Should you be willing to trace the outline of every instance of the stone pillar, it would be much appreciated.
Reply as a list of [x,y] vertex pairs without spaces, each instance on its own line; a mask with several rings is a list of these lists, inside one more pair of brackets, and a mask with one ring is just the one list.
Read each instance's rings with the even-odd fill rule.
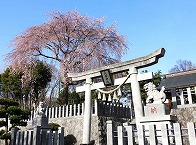
[[40,143],[40,135],[41,127],[40,126],[36,126],[35,128],[34,126],[33,133],[33,145],[39,145]]
[[89,77],[86,78],[85,91],[85,105],[84,114],[83,129],[83,144],[89,144],[90,142],[91,126],[91,114],[92,116],[91,109],[92,104],[91,93],[91,78]]
[[185,103],[184,96],[183,89],[179,89],[180,94],[179,98],[180,97],[181,106],[182,105],[186,104]]
[[172,109],[176,109],[177,108],[177,104],[176,93],[176,88],[174,86],[172,89],[171,87],[171,91],[172,101]]
[[143,113],[144,115],[143,110],[142,101],[141,97],[140,88],[137,76],[138,73],[136,68],[134,67],[130,68],[129,70],[131,74],[130,79],[131,77],[131,84],[132,96],[134,108],[136,121],[139,119],[137,118],[143,117]]
[[113,130],[114,132],[113,128],[114,130],[113,124],[111,120],[110,120],[106,122],[107,124],[107,145],[113,145],[113,132],[114,134]]
[[193,102],[191,92],[191,88],[189,86],[187,89],[188,100],[188,104],[193,104]]
[[14,126],[11,130],[11,141],[10,145],[15,145],[16,143],[16,135],[19,129],[15,127]]

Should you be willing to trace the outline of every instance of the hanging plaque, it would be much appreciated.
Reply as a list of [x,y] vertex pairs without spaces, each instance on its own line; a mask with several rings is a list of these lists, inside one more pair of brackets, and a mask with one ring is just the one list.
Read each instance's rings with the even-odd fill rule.
[[105,69],[107,70],[103,70],[100,72],[101,74],[102,79],[105,86],[109,86],[114,85],[113,79],[109,69]]

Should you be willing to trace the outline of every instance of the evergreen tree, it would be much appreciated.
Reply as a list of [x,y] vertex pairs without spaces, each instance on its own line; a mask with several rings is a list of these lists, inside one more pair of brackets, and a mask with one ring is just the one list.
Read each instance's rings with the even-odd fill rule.
[[0,74],[0,83],[1,81],[0,91],[3,92],[4,96],[4,97],[8,98],[9,97],[15,99],[20,100],[22,95],[21,84],[21,80],[20,80],[22,75],[21,74],[16,72],[12,72],[11,68],[7,68],[4,72],[5,73]]
[[44,99],[46,94],[44,93],[43,93],[45,88],[46,88],[48,84],[51,80],[52,74],[50,67],[50,66],[45,63],[41,61],[37,61],[35,66],[32,69],[32,78],[30,83],[32,88],[33,94],[33,102],[37,104],[40,101],[38,100],[42,100]]
[[68,92],[65,87],[62,91],[60,91],[59,95],[56,101],[56,102],[58,105],[71,104],[79,104],[83,102],[85,100],[81,100],[80,96],[79,95],[79,94],[74,91],[72,92]]
[[5,145],[8,145],[8,140],[11,139],[11,134],[9,130],[8,121],[9,120],[10,120],[11,128],[17,126],[26,126],[27,124],[28,123],[24,120],[27,120],[30,114],[30,112],[29,110],[21,109],[18,102],[13,100],[14,99],[4,98],[0,98],[0,118],[2,118],[2,120],[0,122],[0,127],[5,127],[5,129],[0,131],[0,139],[5,140]]
[[[152,83],[153,81],[153,84],[157,87],[160,83],[163,77],[161,70],[159,70],[153,74],[153,78],[150,80],[145,80],[140,82],[141,97],[142,97],[144,103],[147,97],[147,95],[143,87],[144,87],[144,85],[151,81]],[[146,70],[145,72],[147,72]]]
[[[21,106],[26,105],[23,107],[31,107],[31,102],[36,103],[36,104],[41,100],[45,99],[46,94],[45,89],[50,81],[51,81],[52,73],[50,66],[45,63],[41,61],[37,60],[37,62],[30,65],[32,66],[29,69],[30,74],[28,78],[27,77],[26,82],[25,86],[22,78],[27,75],[20,72],[16,72],[11,69],[13,68],[8,68],[1,74],[0,75],[0,95],[4,98],[12,98],[19,101]],[[29,101],[30,103],[27,102]]]

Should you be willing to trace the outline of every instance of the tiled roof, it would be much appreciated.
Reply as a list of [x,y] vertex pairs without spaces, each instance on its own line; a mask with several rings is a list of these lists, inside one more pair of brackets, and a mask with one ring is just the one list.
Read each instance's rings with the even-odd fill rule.
[[189,71],[177,73],[166,75],[166,78],[162,80],[158,88],[162,88],[160,87],[165,86],[166,89],[173,88],[173,87],[180,88],[190,86],[195,86],[196,84],[196,70],[191,70],[193,71]]

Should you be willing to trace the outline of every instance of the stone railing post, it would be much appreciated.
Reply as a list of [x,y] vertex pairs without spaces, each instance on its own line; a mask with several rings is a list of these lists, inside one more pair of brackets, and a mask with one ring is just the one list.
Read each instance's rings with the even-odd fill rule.
[[66,105],[66,115],[64,116],[68,117],[69,115],[69,105]]
[[67,106],[63,105],[62,116],[63,117],[65,117],[65,109],[66,111],[65,107]]
[[94,102],[95,115],[98,116],[98,100],[96,98]]
[[52,111],[51,109],[52,113],[51,118],[55,118],[54,114],[55,116],[55,107],[52,107]]
[[127,138],[128,144],[129,145],[134,145],[135,144],[134,139],[133,126],[127,124],[123,124],[124,127],[127,133],[127,136],[128,140]]
[[35,128],[34,126],[33,133],[33,145],[40,145],[40,135],[41,127],[40,126],[36,126]]
[[110,120],[106,122],[107,124],[107,145],[113,145],[113,124],[111,120]]
[[73,108],[74,112],[73,110],[73,116],[76,116],[76,104],[74,104]]
[[62,117],[62,107],[64,106],[60,106],[57,108],[59,108],[58,112],[58,116],[59,118]]
[[79,103],[78,106],[77,116],[80,116],[81,115],[81,111],[80,108],[81,110],[81,105]]
[[69,112],[70,110],[69,115],[70,117],[73,116],[72,111],[72,107],[73,109],[72,105],[69,105],[69,110],[70,108]]
[[51,112],[52,108],[50,108],[52,107],[48,108],[48,116],[47,116],[49,120],[51,117]]
[[179,98],[180,96],[180,100],[182,106],[183,105],[185,104],[184,95],[183,89],[179,89],[180,94]]
[[188,132],[188,136],[190,145],[194,145],[196,143],[196,139],[195,126],[193,122],[188,122],[187,124]]
[[144,130],[144,125],[138,124],[140,125],[137,125],[138,141],[139,145],[145,145],[145,139],[144,135],[145,137]]
[[64,127],[59,127],[58,132],[60,133],[59,138],[59,145],[64,145]]
[[118,126],[117,129],[117,134],[118,138],[117,136],[118,140],[118,144],[120,145],[123,145],[123,126]]
[[176,109],[177,107],[177,103],[176,92],[176,88],[171,88],[171,92],[172,100],[172,109]]
[[169,137],[168,124],[161,124],[162,140],[162,143],[163,141],[165,145],[169,145],[170,144],[169,141]]
[[55,107],[55,114],[54,118],[58,118],[58,107]]
[[174,134],[175,138],[175,142],[177,145],[179,145],[177,144],[182,145],[182,132],[181,127],[179,123],[175,123],[173,124],[174,132],[175,136]]
[[81,115],[84,115],[84,103],[82,103],[82,110]]
[[186,87],[188,98],[188,100],[189,104],[193,104],[191,92],[191,88],[189,86],[187,89]]
[[9,145],[15,145],[16,143],[16,136],[17,132],[19,129],[15,127],[11,129],[11,144]]

